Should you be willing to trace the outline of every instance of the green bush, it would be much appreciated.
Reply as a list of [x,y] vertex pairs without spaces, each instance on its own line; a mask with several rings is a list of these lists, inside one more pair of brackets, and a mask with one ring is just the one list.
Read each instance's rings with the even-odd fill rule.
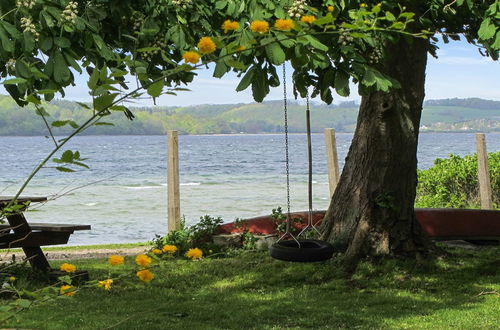
[[[417,195],[415,206],[423,208],[480,208],[479,188],[477,172],[477,161],[476,154],[463,157],[451,154],[448,159],[435,159],[434,166],[426,170],[418,170],[418,177],[419,181],[417,189]],[[500,207],[500,152],[488,153],[488,158],[492,191],[493,207],[497,209]]]

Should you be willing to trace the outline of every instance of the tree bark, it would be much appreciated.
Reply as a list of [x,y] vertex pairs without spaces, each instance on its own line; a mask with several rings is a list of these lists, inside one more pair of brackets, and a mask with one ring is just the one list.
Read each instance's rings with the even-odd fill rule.
[[346,260],[357,261],[361,256],[400,255],[417,257],[426,252],[429,244],[416,219],[414,209],[417,180],[417,159],[416,155],[420,120],[424,96],[425,71],[429,41],[423,39],[401,40],[386,46],[387,52],[381,71],[398,80],[402,87],[386,92],[374,92],[362,97],[356,129],[340,180],[322,225],[322,238],[330,242],[339,250],[345,252]]

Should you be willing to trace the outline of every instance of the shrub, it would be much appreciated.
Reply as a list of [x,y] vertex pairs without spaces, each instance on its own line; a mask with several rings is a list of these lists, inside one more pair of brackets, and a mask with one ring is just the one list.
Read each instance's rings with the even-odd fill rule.
[[[451,154],[448,159],[435,159],[434,166],[426,170],[418,170],[418,177],[419,181],[417,189],[417,195],[415,206],[425,208],[480,208],[479,188],[477,170],[477,159],[476,154],[463,157]],[[500,207],[500,152],[488,153],[488,159],[492,189],[492,193],[493,207],[497,209]]]
[[169,232],[166,236],[156,236],[152,241],[153,249],[161,249],[166,245],[175,245],[178,249],[177,253],[180,255],[184,255],[189,249],[196,248],[200,248],[206,256],[207,255],[219,252],[220,248],[212,242],[212,237],[216,232],[218,226],[222,224],[223,220],[219,217],[216,218],[206,215],[201,217],[199,222],[192,226],[185,226],[185,219],[182,219],[181,224],[181,229]]

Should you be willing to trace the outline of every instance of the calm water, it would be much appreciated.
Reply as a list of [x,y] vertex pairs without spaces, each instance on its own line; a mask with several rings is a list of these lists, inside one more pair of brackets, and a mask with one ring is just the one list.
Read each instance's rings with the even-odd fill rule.
[[[71,173],[61,173],[52,168],[43,169],[23,195],[60,196],[28,214],[28,221],[92,224],[92,231],[78,232],[70,238],[70,244],[87,244],[146,241],[166,231],[166,138],[162,136],[86,136],[77,138],[68,145],[68,149],[79,150],[92,169]],[[220,216],[227,222],[237,217],[249,217],[267,214],[277,206],[285,206],[284,145],[282,135],[228,135],[222,136],[180,136],[181,210],[189,224],[196,222],[204,214]],[[0,196],[13,194],[37,163],[52,147],[50,140],[42,137],[0,137]],[[434,159],[446,157],[450,153],[464,155],[473,153],[475,149],[475,134],[459,133],[425,133],[420,136],[418,156],[420,169],[431,167]],[[306,135],[291,135],[290,141],[291,201],[293,210],[303,210],[307,208],[307,182]],[[314,209],[324,209],[329,205],[325,149],[323,135],[313,135],[314,179]],[[337,134],[337,145],[341,167],[348,150],[352,134]],[[500,151],[500,134],[487,134],[488,151]]]

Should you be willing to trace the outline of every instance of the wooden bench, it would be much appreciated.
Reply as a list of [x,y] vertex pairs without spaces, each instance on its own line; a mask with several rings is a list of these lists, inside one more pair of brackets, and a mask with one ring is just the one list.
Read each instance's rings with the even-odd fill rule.
[[[0,249],[22,248],[28,260],[33,268],[45,272],[53,271],[50,266],[41,248],[43,246],[65,244],[68,242],[70,235],[79,230],[90,230],[92,226],[88,225],[60,224],[44,223],[28,223],[23,213],[29,205],[31,203],[43,202],[47,201],[47,197],[25,197],[16,199],[16,204],[25,206],[13,214],[6,214],[6,218],[9,223],[0,224]],[[12,197],[0,197],[0,210],[6,207],[13,199]],[[76,276],[88,277],[87,272],[79,272]]]

